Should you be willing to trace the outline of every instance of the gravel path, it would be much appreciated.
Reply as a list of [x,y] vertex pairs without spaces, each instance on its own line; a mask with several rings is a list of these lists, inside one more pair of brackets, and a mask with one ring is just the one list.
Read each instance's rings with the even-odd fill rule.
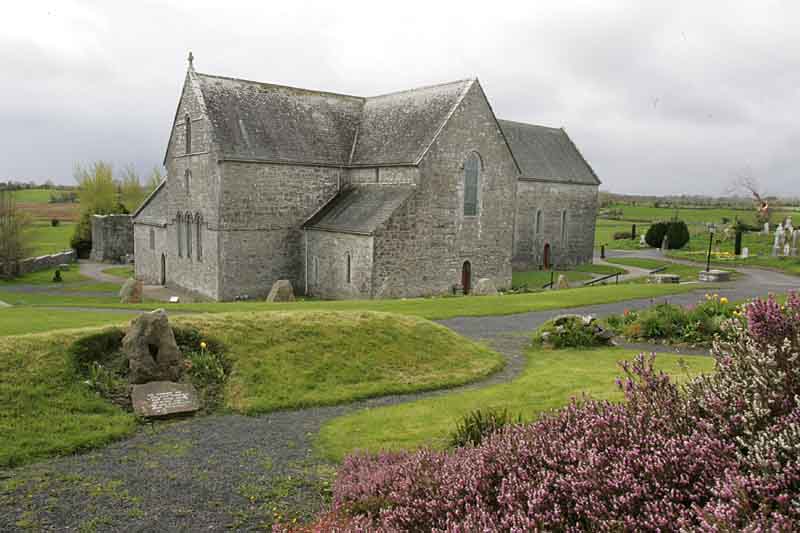
[[[334,466],[313,455],[313,440],[322,425],[332,418],[361,409],[388,405],[454,392],[450,390],[380,398],[339,406],[279,412],[261,416],[217,415],[159,424],[148,424],[129,439],[86,454],[64,457],[9,471],[0,471],[0,531],[190,531],[255,530],[267,527],[277,515],[290,518],[311,516],[323,506]],[[556,310],[499,317],[455,318],[441,323],[468,337],[485,341],[507,358],[506,368],[488,378],[456,389],[478,388],[511,380],[522,370],[529,332],[560,312]],[[768,292],[781,292],[800,286],[800,278],[754,269],[737,269],[744,274],[738,280],[716,291],[733,299],[744,299]],[[600,316],[654,304],[650,299],[570,309],[566,312],[591,313]],[[657,299],[683,304],[696,302],[703,291]],[[649,351],[671,350],[642,346]]]

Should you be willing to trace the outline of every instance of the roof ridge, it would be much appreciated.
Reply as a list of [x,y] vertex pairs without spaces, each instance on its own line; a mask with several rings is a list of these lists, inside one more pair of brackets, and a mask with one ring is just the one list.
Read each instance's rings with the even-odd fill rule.
[[357,99],[363,101],[367,100],[365,97],[342,93],[333,92],[287,85],[241,78],[203,73],[195,72],[195,75],[199,77],[205,77],[225,80],[266,86],[286,89],[290,89],[303,92],[342,97]]
[[503,123],[507,123],[515,125],[525,126],[553,130],[563,130],[563,127],[556,127],[530,123],[511,120],[505,119],[498,119],[499,122]]
[[451,85],[452,85],[478,81],[476,77],[471,78],[465,78],[457,80],[428,85],[407,89],[366,97],[365,99],[369,100],[401,94],[408,93]]

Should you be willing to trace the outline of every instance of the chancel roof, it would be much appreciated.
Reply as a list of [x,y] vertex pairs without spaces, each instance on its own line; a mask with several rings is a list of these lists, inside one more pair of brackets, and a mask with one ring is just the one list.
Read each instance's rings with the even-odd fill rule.
[[572,183],[598,185],[600,181],[564,130],[560,129],[504,120],[498,120],[500,126],[521,169],[521,178]]
[[314,216],[304,224],[304,228],[338,232],[371,235],[411,196],[416,189],[412,186],[370,185],[362,185],[344,189]]

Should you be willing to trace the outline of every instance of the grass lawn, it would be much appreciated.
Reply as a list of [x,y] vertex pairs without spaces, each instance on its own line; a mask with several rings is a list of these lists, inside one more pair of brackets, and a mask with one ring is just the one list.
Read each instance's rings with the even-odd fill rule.
[[29,247],[28,252],[30,256],[39,256],[62,252],[71,249],[70,240],[74,232],[75,224],[73,223],[62,222],[59,226],[53,227],[49,221],[37,221],[32,224],[27,233],[26,245]]
[[[47,316],[50,310],[38,308],[36,306],[92,307],[126,307],[119,304],[120,298],[116,295],[105,295],[105,292],[99,292],[95,295],[71,294],[82,290],[82,287],[72,286],[66,286],[60,289],[66,292],[62,294],[50,294],[39,292],[19,292],[3,291],[0,285],[0,300],[15,306],[24,306],[33,315]],[[111,314],[109,322],[113,322],[113,314]],[[88,291],[90,294],[97,291]],[[153,304],[153,308],[159,307]],[[118,285],[116,291],[120,290]],[[98,315],[103,313],[98,311]],[[90,289],[94,286],[90,285]]]
[[87,281],[91,279],[80,274],[78,264],[72,264],[69,270],[63,270],[61,273],[63,283],[53,283],[52,280],[56,269],[55,268],[29,273],[15,278],[11,280],[4,280],[0,279],[0,291],[4,286],[23,285],[51,285],[55,288],[72,283]]
[[10,308],[0,308],[0,337],[7,336],[47,332],[58,330],[98,326],[117,323],[123,323],[134,317],[137,313],[118,313],[59,310],[46,310],[27,307],[12,307]]
[[569,282],[579,282],[588,280],[595,276],[589,273],[570,270],[564,271],[547,271],[535,270],[537,271],[519,272],[514,272],[512,276],[512,287],[517,288],[526,286],[531,290],[541,289],[544,285],[549,283],[552,275],[553,283],[557,282],[559,275],[565,275]]
[[[658,273],[679,275],[682,281],[697,281],[699,272],[702,268],[699,266],[678,264],[667,261],[661,261],[656,259],[640,258],[611,258],[606,260],[611,263],[640,268],[653,271],[662,267],[666,267],[666,269]],[[641,283],[648,283],[648,278],[646,277],[638,278],[634,281]]]
[[102,272],[109,275],[118,277],[123,278],[129,278],[134,277],[134,268],[131,266],[118,266],[116,267],[112,267],[102,270]]
[[[550,351],[529,350],[527,365],[521,376],[512,382],[481,389],[436,397],[400,405],[365,410],[332,420],[323,427],[317,441],[318,451],[330,459],[340,460],[349,453],[358,449],[371,451],[409,449],[425,446],[441,448],[446,445],[448,436],[461,417],[475,409],[506,408],[513,414],[521,413],[524,419],[531,420],[543,412],[563,406],[573,397],[586,393],[596,399],[620,400],[622,395],[615,386],[615,378],[621,374],[617,361],[632,358],[636,353],[617,348]],[[715,366],[712,357],[683,357],[690,374],[711,372]],[[680,356],[659,354],[657,361],[658,367],[671,374],[685,376],[679,365]]]
[[48,204],[52,194],[55,191],[48,189],[22,189],[13,191],[13,196],[16,202],[21,203],[37,203]]
[[[477,379],[503,366],[501,356],[438,325],[412,317],[362,312],[358,313],[245,313],[175,317],[173,322],[196,326],[202,334],[225,342],[235,369],[226,387],[225,402],[229,409],[244,413],[256,413],[285,408],[339,403],[366,397],[450,386]],[[102,328],[87,329],[0,338],[0,457],[0,467],[16,465],[49,456],[98,446],[131,433],[136,427],[134,417],[96,396],[70,369],[67,350],[73,340]],[[124,322],[127,317],[114,315],[116,322]],[[0,311],[15,316],[16,309]],[[63,316],[51,313],[48,320]]]

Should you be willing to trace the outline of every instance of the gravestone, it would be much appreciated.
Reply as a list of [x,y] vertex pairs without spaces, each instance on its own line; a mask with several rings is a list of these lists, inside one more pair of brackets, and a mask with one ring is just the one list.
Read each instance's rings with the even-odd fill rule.
[[121,303],[141,303],[142,299],[143,285],[141,281],[131,278],[126,280],[121,289],[119,294]]
[[790,254],[793,258],[797,256],[797,247],[798,235],[800,234],[800,230],[794,230],[792,233],[792,241]]
[[129,376],[131,383],[138,384],[154,381],[176,381],[180,379],[183,369],[183,357],[178,347],[166,313],[162,308],[152,312],[143,314],[133,320],[129,329],[122,342],[124,352],[128,358],[130,371]]
[[570,288],[570,286],[567,278],[566,275],[560,274],[559,274],[556,286],[557,289],[566,289]]
[[480,278],[472,291],[473,295],[483,296],[492,295],[497,295],[498,292],[493,282],[490,278]]
[[770,227],[769,222],[765,222],[764,224],[762,233],[765,235],[769,235],[770,231]]
[[783,255],[787,257],[790,256],[791,248],[789,243],[786,243],[784,246],[783,251]]
[[730,271],[717,270],[713,269],[709,271],[700,271],[698,276],[699,282],[722,282],[731,280],[731,275]]
[[642,247],[646,247],[647,245],[645,234],[640,235],[640,239],[639,246]]
[[749,248],[747,247],[743,247],[745,248],[742,248],[741,258],[743,259],[747,259],[749,256]]
[[665,252],[668,250],[668,236],[665,234],[662,240],[661,250],[663,254]]
[[146,417],[157,417],[194,412],[200,409],[200,401],[197,391],[191,384],[177,383],[166,381],[155,381],[144,384],[132,385],[131,397],[134,413]]
[[290,302],[295,300],[293,288],[291,282],[288,280],[278,280],[273,285],[266,299],[267,302]]
[[784,233],[782,225],[779,224],[775,232],[774,242],[772,251],[772,255],[776,257],[780,255],[781,250],[783,246]]

